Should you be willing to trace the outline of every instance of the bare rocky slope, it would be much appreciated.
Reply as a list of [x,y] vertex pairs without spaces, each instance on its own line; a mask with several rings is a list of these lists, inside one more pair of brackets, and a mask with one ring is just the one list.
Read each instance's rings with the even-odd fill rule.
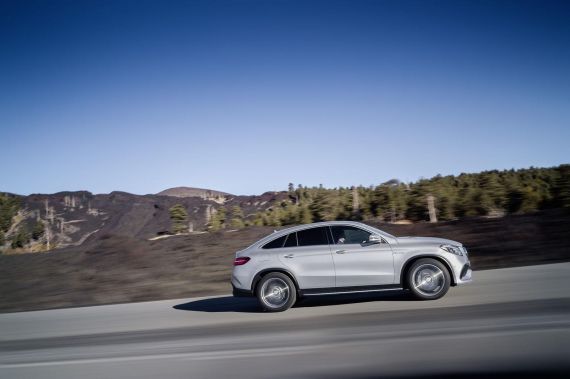
[[[224,231],[194,235],[183,235],[152,241],[103,232],[104,226],[98,238],[90,240],[79,246],[73,246],[42,254],[0,255],[0,311],[14,311],[176,298],[229,293],[231,289],[229,281],[234,253],[273,231],[267,227],[250,227],[232,232]],[[570,260],[570,216],[566,210],[552,210],[532,214],[507,216],[502,218],[475,218],[434,224],[420,223],[409,225],[373,224],[397,236],[414,235],[444,237],[463,242],[469,249],[473,266],[477,270],[492,268],[557,262]],[[145,227],[149,222],[137,213],[140,209],[154,209],[156,197],[137,197],[138,204],[127,209],[128,218],[111,218],[120,227],[130,228],[131,219],[143,218],[136,228],[140,236],[156,232]],[[105,199],[118,207],[131,195],[117,193]],[[172,202],[168,199],[158,206],[166,208]]]
[[27,230],[31,230],[35,222],[42,222],[47,230],[40,240],[20,251],[42,251],[81,245],[86,242],[95,241],[108,234],[129,236],[138,239],[148,239],[166,233],[172,229],[169,210],[173,205],[180,204],[188,211],[189,229],[195,231],[205,230],[210,217],[221,207],[231,210],[235,206],[240,206],[246,219],[252,219],[256,212],[265,210],[275,202],[288,198],[287,192],[267,192],[258,196],[236,196],[217,191],[181,187],[164,191],[156,195],[138,195],[122,192],[113,192],[109,194],[93,194],[87,191],[63,192],[52,194],[36,194],[27,196],[11,195],[20,198],[21,208],[15,218],[12,234],[24,223],[28,224]]
[[174,187],[160,192],[156,195],[164,196],[183,197],[198,197],[207,200],[212,200],[217,202],[221,202],[227,199],[231,198],[236,196],[224,192],[207,189],[198,188],[192,187]]

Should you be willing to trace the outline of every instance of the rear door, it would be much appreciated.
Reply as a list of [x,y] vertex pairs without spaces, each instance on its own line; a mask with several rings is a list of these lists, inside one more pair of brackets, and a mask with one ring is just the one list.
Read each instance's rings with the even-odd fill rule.
[[381,243],[370,243],[369,238],[372,233],[360,228],[349,225],[335,225],[330,227],[333,245],[331,245],[332,253],[336,274],[336,287],[344,287],[378,285],[394,284],[394,267],[392,250],[389,244],[384,241]]
[[333,260],[327,237],[328,227],[317,227],[303,230],[289,234],[278,254],[280,260],[295,276],[301,289],[320,288],[333,288],[335,285],[335,273]]

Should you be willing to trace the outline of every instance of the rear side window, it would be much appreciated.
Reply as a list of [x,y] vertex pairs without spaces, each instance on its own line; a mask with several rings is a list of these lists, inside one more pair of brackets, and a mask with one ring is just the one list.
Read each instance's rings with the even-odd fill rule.
[[280,248],[283,247],[284,242],[287,237],[287,235],[280,237],[266,244],[261,248],[266,249]]
[[292,233],[288,235],[288,236],[283,247],[296,247],[298,246],[297,241],[297,233]]
[[300,231],[297,232],[298,246],[305,246],[324,245],[328,245],[328,242],[326,234],[326,227],[319,227],[317,228],[313,228]]

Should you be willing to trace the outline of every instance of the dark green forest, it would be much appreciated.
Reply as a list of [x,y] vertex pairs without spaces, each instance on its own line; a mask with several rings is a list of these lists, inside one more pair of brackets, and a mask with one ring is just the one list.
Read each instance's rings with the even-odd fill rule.
[[494,170],[477,173],[443,176],[439,175],[429,179],[423,179],[410,183],[404,183],[394,179],[374,187],[343,187],[331,189],[290,184],[288,188],[289,199],[275,204],[266,211],[245,217],[239,206],[228,209],[221,208],[211,221],[210,228],[215,230],[220,228],[253,225],[280,226],[332,220],[369,220],[373,219],[391,222],[406,220],[417,222],[430,220],[428,202],[430,196],[433,200],[434,210],[437,220],[443,221],[476,216],[493,216],[498,217],[508,214],[521,214],[551,208],[570,208],[570,165],[566,164],[551,168],[533,168],[514,170]]

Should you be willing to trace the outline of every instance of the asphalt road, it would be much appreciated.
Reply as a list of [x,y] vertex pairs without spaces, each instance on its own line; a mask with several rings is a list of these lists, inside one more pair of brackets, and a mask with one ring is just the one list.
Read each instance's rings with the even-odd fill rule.
[[201,298],[5,314],[0,314],[0,378],[287,378],[365,378],[395,376],[439,377],[443,375],[481,376],[491,374],[564,377],[570,370],[570,287],[568,280],[570,263],[475,272],[473,284],[454,288],[441,300],[424,302],[413,300],[405,293],[351,297],[327,297],[304,302],[282,314],[259,313],[253,300],[228,297]]

